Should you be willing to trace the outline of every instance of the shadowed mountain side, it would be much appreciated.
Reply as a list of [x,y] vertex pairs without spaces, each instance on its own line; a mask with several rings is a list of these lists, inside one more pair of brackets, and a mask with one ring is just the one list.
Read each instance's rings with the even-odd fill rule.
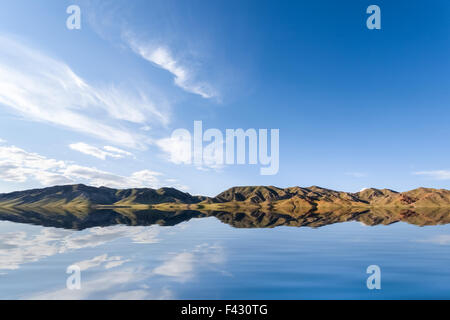
[[380,225],[387,225],[398,222],[404,222],[420,226],[447,224],[450,223],[449,210],[440,208],[434,209],[420,209],[414,210],[398,209],[388,210],[384,209],[362,210],[355,208],[344,208],[334,211],[321,211],[313,210],[300,214],[293,214],[259,210],[249,211],[223,211],[189,210],[170,211],[154,210],[136,210],[132,208],[120,208],[97,210],[87,209],[78,211],[61,209],[55,211],[44,209],[25,210],[14,208],[0,208],[0,220],[59,228],[81,230],[94,227],[103,227],[116,225],[143,226],[157,225],[164,226],[172,226],[196,218],[214,217],[224,223],[236,228],[272,228],[280,226],[301,227],[311,227],[315,228],[337,223],[357,221],[369,226]]
[[176,203],[191,204],[198,203],[207,199],[207,197],[195,196],[180,191],[172,188],[162,188],[157,190],[148,188],[118,190],[104,187],[96,188],[80,184],[78,185],[57,186],[41,189],[37,189],[15,192],[7,194],[0,194],[0,206],[4,207],[21,206],[44,207],[60,208],[63,207],[69,208],[80,207],[86,207],[98,205],[131,205],[142,204],[147,205],[163,203]]

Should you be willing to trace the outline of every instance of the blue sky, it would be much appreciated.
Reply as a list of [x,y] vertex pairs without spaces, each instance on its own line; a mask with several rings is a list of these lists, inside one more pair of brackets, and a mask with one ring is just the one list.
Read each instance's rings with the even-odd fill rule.
[[[67,183],[83,183],[115,187],[172,186],[197,194],[213,195],[233,185],[320,186],[347,191],[357,191],[366,187],[385,187],[401,191],[421,186],[448,188],[450,178],[448,121],[450,117],[449,102],[450,4],[446,1],[276,1],[50,1],[0,0],[0,9],[0,192]],[[256,165],[235,165],[218,168],[198,168],[194,165],[172,163],[161,144],[178,127],[193,131],[193,120],[202,120],[204,128],[231,129],[266,128],[280,129],[280,167],[277,175],[262,176]],[[374,3],[381,8],[382,30],[368,30],[366,8]],[[68,30],[66,9],[71,3],[81,7],[81,30]]]

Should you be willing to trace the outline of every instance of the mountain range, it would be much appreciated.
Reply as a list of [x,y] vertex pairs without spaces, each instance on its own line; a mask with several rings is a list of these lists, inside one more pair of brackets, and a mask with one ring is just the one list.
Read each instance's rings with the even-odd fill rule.
[[321,211],[335,208],[356,207],[360,208],[375,207],[416,208],[443,208],[450,207],[450,191],[443,189],[420,188],[405,192],[397,192],[392,190],[369,188],[356,193],[352,193],[332,190],[315,186],[305,188],[301,187],[279,188],[272,186],[257,186],[233,187],[221,193],[215,197],[197,196],[171,188],[153,189],[149,188],[115,189],[103,187],[94,187],[78,184],[72,185],[59,186],[0,194],[0,207],[29,207],[58,208],[101,207],[110,206],[114,207],[147,206],[162,208],[222,209],[232,207],[255,209],[256,208],[271,209],[283,212],[308,211],[315,210]]

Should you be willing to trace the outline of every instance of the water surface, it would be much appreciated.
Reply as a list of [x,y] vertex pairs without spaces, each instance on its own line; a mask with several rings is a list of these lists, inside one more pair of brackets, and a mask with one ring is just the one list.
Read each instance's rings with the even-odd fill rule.
[[[291,218],[282,214],[257,212],[249,213],[200,212],[190,211],[166,213],[158,212],[130,212],[124,209],[92,212],[38,212],[8,211],[0,214],[0,299],[433,299],[450,299],[450,224],[439,225],[447,215],[441,212],[418,216],[413,214],[389,215],[376,213],[338,214]],[[367,275],[366,270],[369,265],[378,265],[381,269],[381,290],[369,290],[366,285]],[[81,267],[81,290],[66,289],[67,269],[71,264]]]

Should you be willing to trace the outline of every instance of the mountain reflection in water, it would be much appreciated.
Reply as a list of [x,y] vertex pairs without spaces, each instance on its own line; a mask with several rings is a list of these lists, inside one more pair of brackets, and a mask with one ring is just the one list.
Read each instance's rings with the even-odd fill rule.
[[213,211],[191,210],[168,211],[152,210],[137,210],[125,207],[96,210],[92,209],[77,209],[73,210],[57,209],[51,210],[40,208],[27,209],[19,208],[0,208],[0,220],[58,228],[81,230],[96,227],[103,227],[116,225],[143,226],[157,225],[164,226],[173,226],[192,219],[214,217],[224,223],[236,228],[272,228],[280,226],[303,227],[310,227],[315,228],[337,223],[355,221],[371,226],[378,225],[387,225],[399,222],[404,222],[419,226],[441,225],[450,223],[450,210],[442,208],[422,208],[413,210],[380,208],[368,210],[353,208],[342,208],[327,212],[312,211],[304,213],[288,212],[283,213],[257,210],[253,211],[238,210],[234,211]]

